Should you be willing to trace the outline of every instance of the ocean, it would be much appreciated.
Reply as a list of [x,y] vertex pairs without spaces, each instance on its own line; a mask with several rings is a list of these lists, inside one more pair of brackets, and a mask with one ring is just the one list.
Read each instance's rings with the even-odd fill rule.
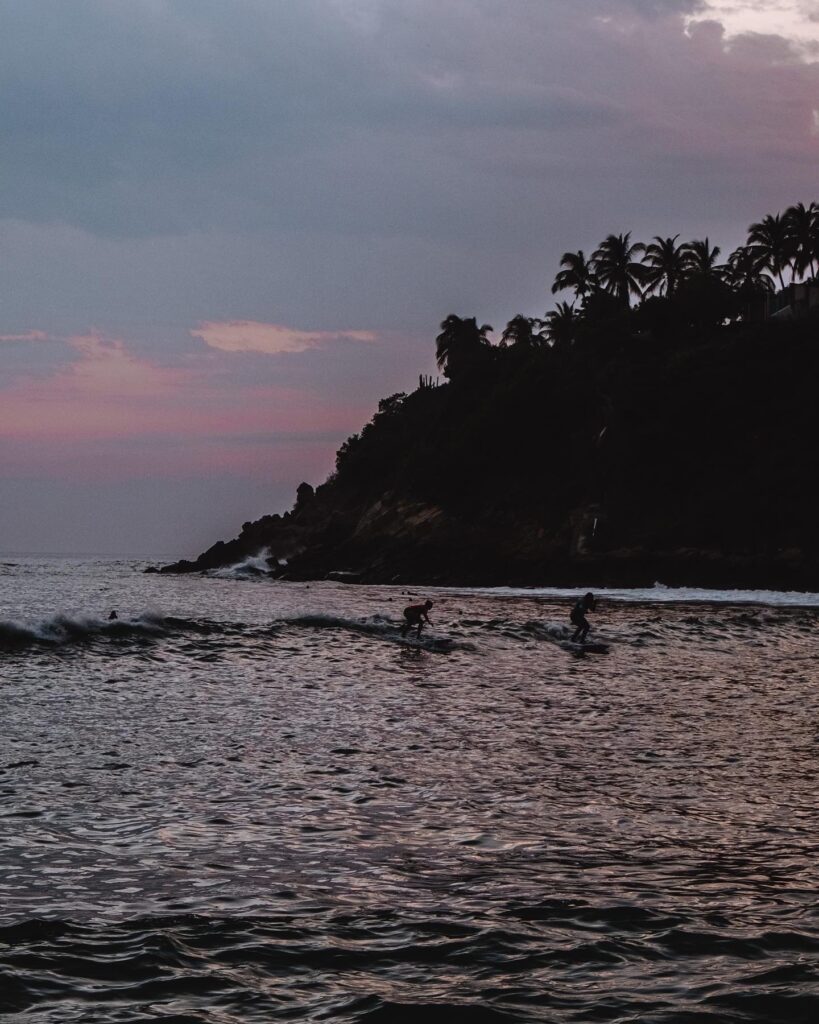
[[[143,1022],[230,1024],[277,1021],[455,1024],[459,1022],[812,1022],[819,1019],[819,805],[819,595],[666,590],[600,592],[591,635],[598,654],[565,647],[573,591],[419,589],[277,582],[255,575],[253,562],[208,576],[146,576],[143,561],[4,557],[0,565],[0,668],[3,722],[0,750],[0,1013],[24,1024]],[[403,642],[397,628],[405,604],[430,596],[432,625],[419,642]]]

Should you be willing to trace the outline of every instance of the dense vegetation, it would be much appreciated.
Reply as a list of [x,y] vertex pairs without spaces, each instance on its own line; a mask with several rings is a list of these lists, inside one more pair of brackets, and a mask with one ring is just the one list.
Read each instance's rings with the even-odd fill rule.
[[763,319],[768,309],[767,298],[779,287],[785,289],[786,279],[791,283],[815,278],[819,260],[819,205],[796,203],[782,214],[768,215],[748,228],[747,243],[733,251],[724,263],[719,263],[720,247],[711,245],[709,238],[679,243],[679,235],[668,237],[655,236],[649,244],[631,241],[631,233],[608,236],[588,259],[582,250],[564,253],[551,292],[574,291],[575,303],[560,303],[541,321],[531,320],[534,339],[565,344],[583,336],[585,326],[616,316],[618,311],[630,311],[633,297],[639,301],[634,320],[636,328],[689,328],[742,320],[746,322]]
[[[749,226],[747,243],[733,251],[724,262],[720,262],[721,248],[711,244],[709,237],[680,243],[678,237],[655,236],[650,243],[632,242],[631,233],[609,235],[588,258],[582,250],[564,253],[551,289],[554,294],[569,290],[574,294],[574,302],[560,302],[541,319],[516,316],[507,324],[498,347],[536,348],[544,345],[562,346],[599,335],[601,326],[664,335],[737,322],[759,322],[767,317],[773,292],[789,283],[815,280],[819,261],[819,203],[799,203]],[[475,321],[449,316],[438,339],[438,362],[448,377],[459,376],[463,364],[481,358],[477,349],[488,346],[489,325],[478,328]]]
[[610,236],[587,261],[581,253],[564,255],[554,289],[573,288],[577,306],[562,304],[542,321],[515,316],[494,346],[475,318],[446,317],[437,338],[437,358],[446,382],[423,380],[416,391],[383,399],[372,421],[340,447],[335,474],[315,491],[303,484],[293,513],[246,524],[238,541],[216,547],[187,569],[221,564],[268,546],[275,570],[307,578],[346,568],[365,579],[476,582],[677,582],[819,587],[819,545],[815,532],[819,504],[812,466],[819,432],[814,410],[819,355],[818,322],[809,315],[795,321],[769,319],[759,299],[773,292],[775,279],[794,281],[815,274],[819,261],[819,207],[801,205],[751,226],[748,243],[723,263],[707,239],[680,245],[673,239],[656,239],[648,246],[632,243],[628,235]]

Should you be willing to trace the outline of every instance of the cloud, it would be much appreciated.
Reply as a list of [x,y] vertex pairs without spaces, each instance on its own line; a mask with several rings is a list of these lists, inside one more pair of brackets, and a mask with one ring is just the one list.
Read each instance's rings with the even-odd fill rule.
[[[630,14],[649,19],[674,18],[680,15],[689,15],[702,9],[706,4],[706,0],[623,0],[619,3],[613,3],[608,0],[586,0],[586,6],[596,9],[601,17],[620,18],[625,14]],[[582,0],[579,6],[584,5]]]
[[[194,461],[198,470],[204,471],[207,451],[235,450],[255,436],[257,465],[261,451],[292,438],[294,446],[310,440],[326,451],[328,436],[341,439],[368,414],[367,408],[338,398],[332,403],[309,389],[281,386],[257,373],[255,379],[225,387],[224,368],[202,356],[175,366],[159,365],[130,351],[124,341],[95,332],[65,339],[74,359],[48,376],[21,376],[0,392],[0,430],[7,447],[0,464],[9,467],[12,453],[9,443],[42,443],[41,460],[53,468],[55,458],[62,459],[66,446],[144,440],[139,449],[140,464],[167,464],[168,445],[176,449],[170,461],[181,471],[189,470]],[[115,460],[110,466],[97,465],[97,473],[122,473],[124,467]],[[198,443],[201,457],[194,459],[191,448]],[[81,456],[75,450],[70,458],[76,462]]]
[[[4,142],[0,259],[4,269],[0,417],[2,467],[19,474],[149,475],[168,480],[187,472],[211,483],[220,501],[233,466],[259,482],[281,481],[276,497],[332,460],[332,438],[360,429],[382,395],[414,386],[418,373],[433,372],[436,327],[450,312],[502,326],[516,312],[540,317],[552,302],[549,286],[563,251],[593,248],[609,231],[713,238],[726,252],[743,240],[747,224],[794,201],[816,199],[818,64],[800,33],[816,29],[813,0],[777,0],[779,19],[765,0],[447,0],[130,0],[0,1],[0,129]],[[119,512],[133,526],[147,510],[138,504]]]
[[7,438],[38,437],[63,442],[66,438],[101,437],[155,430],[162,421],[179,422],[170,399],[191,376],[185,370],[156,367],[131,354],[121,340],[106,338],[97,333],[65,339],[75,358],[46,376],[20,376],[2,392],[0,404],[0,432]]
[[0,196],[0,216],[39,223],[68,223],[108,237],[137,237],[219,229],[253,233],[291,229],[375,233],[453,231],[455,218],[446,216],[456,172],[468,168],[471,135],[496,144],[487,133],[533,132],[560,145],[560,135],[621,123],[625,111],[595,80],[590,20],[605,12],[611,32],[626,19],[676,23],[694,6],[686,0],[577,0],[512,0],[497,7],[469,0],[444,5],[428,0],[382,0],[354,5],[310,0],[291,5],[244,0],[233,3],[78,0],[70,6],[35,0],[19,5],[6,1],[0,51],[0,127],[4,140],[4,186]]
[[369,343],[379,340],[374,332],[362,331],[352,331],[334,332],[328,331],[306,332],[278,324],[250,321],[202,322],[197,329],[190,331],[191,336],[201,338],[209,348],[227,352],[253,352],[269,354],[299,353],[316,348],[321,348],[333,342],[341,340]]
[[[684,18],[730,13],[687,0],[513,0],[500,5],[467,0],[302,1],[292,5],[246,0],[233,3],[81,0],[69,5],[30,0],[25,4],[3,3],[4,30],[0,43],[0,130],[6,143],[0,216],[37,224],[73,225],[102,238],[141,239],[205,235],[227,239],[226,259],[256,239],[265,258],[278,264],[286,246],[310,245],[314,261],[323,249],[370,245],[377,238],[398,247],[418,239],[442,246],[519,245],[523,232],[554,234],[570,217],[601,216],[628,195],[617,176],[596,203],[608,165],[625,165],[655,188],[659,110],[681,128],[692,145],[715,130],[704,87],[753,138],[756,125],[778,134],[777,143],[786,155],[799,109],[774,110],[783,82],[769,80],[783,56],[769,46],[730,55],[684,35]],[[328,308],[348,289],[338,268],[322,282]],[[269,309],[195,315],[195,320],[268,319]],[[662,199],[672,206],[679,198],[679,182],[669,175]],[[277,310],[289,282],[270,300]],[[795,83],[807,97],[815,82]],[[811,111],[805,113],[805,136],[810,136]]]
[[15,334],[0,334],[0,342],[17,342],[40,341],[49,340],[49,335],[45,332],[38,330],[31,330],[26,332]]
[[69,343],[82,357],[62,375],[61,383],[67,393],[74,392],[88,397],[94,395],[104,396],[108,400],[122,401],[131,398],[141,399],[149,396],[153,398],[174,391],[188,375],[178,369],[159,368],[131,354],[121,340],[104,338],[98,332],[70,338]]
[[738,37],[758,35],[778,38],[786,42],[792,55],[797,54],[807,60],[815,59],[819,40],[819,30],[814,3],[809,0],[707,0],[696,13],[690,16],[689,23],[694,24],[702,20],[716,20],[725,28],[726,41],[730,46]]

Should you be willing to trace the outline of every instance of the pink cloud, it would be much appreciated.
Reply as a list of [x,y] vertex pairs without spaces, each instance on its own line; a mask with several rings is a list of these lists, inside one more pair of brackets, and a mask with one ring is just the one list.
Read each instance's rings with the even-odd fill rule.
[[96,333],[70,337],[67,342],[79,353],[81,358],[60,376],[59,384],[73,392],[88,395],[97,394],[120,401],[131,398],[140,399],[157,396],[175,389],[189,374],[176,368],[157,367],[146,361],[135,356],[128,351],[123,341],[116,339],[107,339]]
[[[231,386],[225,383],[221,368],[207,360],[191,360],[183,366],[158,366],[130,352],[123,341],[92,333],[66,339],[77,358],[48,377],[20,377],[0,394],[0,434],[8,443],[1,463],[8,469],[15,460],[12,447],[24,458],[13,467],[21,470],[29,454],[28,445],[39,446],[41,467],[82,462],[77,445],[105,446],[110,442],[151,437],[158,447],[148,460],[145,452],[130,450],[123,460],[109,449],[105,458],[115,463],[100,473],[144,468],[152,458],[161,463],[166,452],[168,462],[179,468],[224,469],[233,461],[234,467],[261,466],[264,451],[270,454],[275,443],[264,438],[276,436],[276,445],[296,434],[295,445],[316,443],[323,454],[328,445],[327,437],[347,434],[367,413],[353,403],[329,403],[310,392],[267,384]],[[249,446],[247,438],[259,438]]]
[[0,404],[0,434],[8,438],[37,437],[58,439],[113,436],[150,431],[162,417],[162,407],[173,393],[179,389],[189,375],[185,370],[155,367],[129,353],[121,340],[107,340],[96,333],[67,339],[67,344],[79,355],[76,360],[45,378],[20,378],[3,392]]
[[320,347],[328,343],[342,339],[371,343],[377,341],[377,335],[370,331],[323,331],[311,332],[301,331],[284,325],[252,321],[201,322],[197,329],[190,332],[192,336],[200,338],[211,348],[229,352],[256,352],[270,354],[297,353]]
[[36,341],[42,341],[49,340],[49,335],[42,331],[38,330],[31,330],[24,333],[16,334],[0,334],[0,342]]

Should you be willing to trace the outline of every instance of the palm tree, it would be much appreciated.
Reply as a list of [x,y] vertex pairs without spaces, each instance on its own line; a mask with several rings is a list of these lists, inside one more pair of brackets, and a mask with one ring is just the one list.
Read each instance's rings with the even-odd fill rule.
[[744,303],[744,319],[752,320],[755,308],[759,317],[764,316],[764,307],[762,301],[765,295],[775,292],[775,282],[750,246],[741,246],[732,252],[727,261],[725,277],[734,292]]
[[673,296],[689,265],[689,250],[687,244],[676,245],[678,235],[666,238],[655,236],[652,242],[645,248],[645,262],[648,268],[645,272],[646,291],[657,291],[662,295]]
[[737,292],[772,292],[775,288],[775,282],[751,246],[740,246],[729,256],[726,266],[726,279]]
[[579,250],[575,252],[565,252],[561,258],[560,265],[563,269],[559,271],[551,288],[553,294],[566,289],[573,289],[577,298],[582,300],[596,285],[596,280],[591,262],[587,260],[583,251]]
[[501,346],[512,345],[524,349],[532,349],[542,342],[542,337],[534,330],[540,324],[534,319],[518,314],[510,320],[502,335]]
[[641,296],[646,267],[637,259],[646,249],[642,243],[630,243],[631,232],[619,235],[611,234],[603,241],[592,257],[592,263],[597,278],[604,289],[616,297],[626,306],[630,305],[630,295]]
[[441,324],[441,332],[436,339],[436,364],[449,379],[459,375],[479,358],[482,351],[491,348],[485,335],[493,329],[490,325],[477,326],[476,318],[460,318],[455,315],[449,315]]
[[577,336],[577,329],[581,316],[575,309],[573,305],[563,302],[558,302],[554,310],[548,312],[542,322],[546,336],[553,345],[568,345],[574,342]]
[[749,228],[748,243],[768,269],[779,277],[781,288],[785,288],[783,271],[789,267],[793,254],[793,248],[787,220],[782,216],[768,214],[758,223],[751,224]]
[[806,270],[810,270],[810,278],[816,278],[815,260],[819,254],[819,205],[813,201],[807,206],[801,202],[785,210],[784,218],[790,241],[790,251],[794,269],[798,276],[804,276]]
[[701,240],[695,240],[686,244],[687,268],[689,275],[694,278],[705,279],[713,278],[720,279],[724,278],[724,266],[717,263],[721,250],[719,246],[711,247],[708,236]]

